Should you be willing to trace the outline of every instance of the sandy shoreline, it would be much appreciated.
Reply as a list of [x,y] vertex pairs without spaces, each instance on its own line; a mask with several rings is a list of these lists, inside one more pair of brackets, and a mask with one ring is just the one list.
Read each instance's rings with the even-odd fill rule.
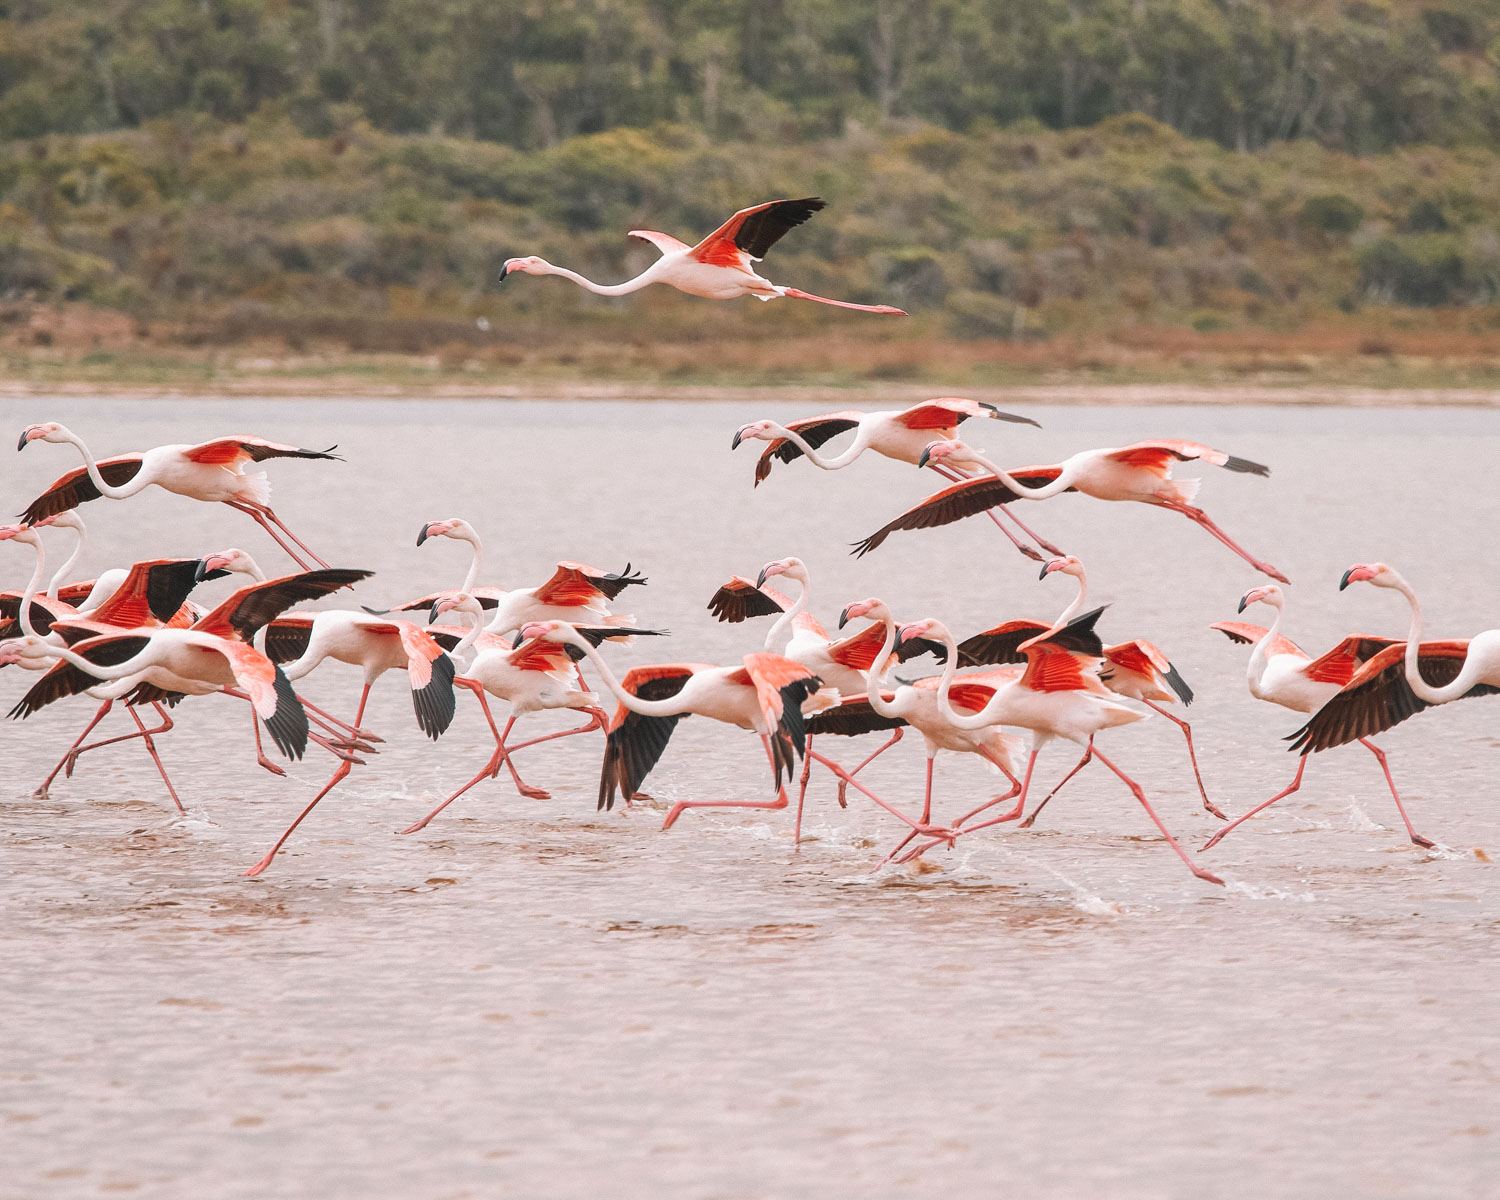
[[[397,398],[707,402],[741,403],[759,399],[837,404],[857,402],[864,405],[910,403],[945,391],[934,383],[756,386],[700,386],[665,383],[537,380],[533,382],[494,384],[373,384],[365,378],[297,377],[280,379],[251,378],[211,380],[171,386],[109,385],[96,382],[47,382],[27,380],[0,380],[0,401],[43,396],[107,396],[129,401],[181,397],[270,397],[311,396],[357,400]],[[1262,405],[1358,407],[1500,407],[1500,388],[1374,387],[1295,384],[1108,384],[1080,382],[955,388],[946,390],[983,401],[1094,405]]]

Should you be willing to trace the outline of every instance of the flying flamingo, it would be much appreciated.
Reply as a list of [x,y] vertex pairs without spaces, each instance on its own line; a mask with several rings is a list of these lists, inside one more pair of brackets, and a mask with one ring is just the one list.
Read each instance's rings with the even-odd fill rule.
[[[906,625],[902,635],[939,641],[949,653],[938,687],[938,705],[944,716],[959,728],[975,729],[998,723],[1026,728],[1032,732],[1032,743],[1015,810],[975,825],[963,825],[996,802],[982,806],[958,821],[960,837],[1017,818],[1023,810],[1038,755],[1047,742],[1059,738],[1079,744],[1126,785],[1181,860],[1196,877],[1222,886],[1224,880],[1195,864],[1158,815],[1140,785],[1096,747],[1096,734],[1141,720],[1147,715],[1120,703],[1093,671],[1099,652],[1083,653],[1055,635],[1045,634],[1022,645],[1028,664],[1020,677],[997,687],[993,697],[977,712],[961,715],[949,703],[958,651],[951,634],[940,622],[929,619]],[[1070,639],[1088,635],[1098,643],[1091,631],[1102,610],[1097,609],[1063,627]],[[941,842],[929,841],[908,856],[913,858]]]
[[[1374,659],[1384,657],[1393,649],[1400,656],[1401,644],[1392,639],[1353,634],[1315,660],[1281,632],[1285,611],[1285,595],[1280,587],[1270,585],[1252,589],[1242,596],[1237,610],[1242,613],[1251,604],[1263,603],[1276,612],[1270,628],[1239,621],[1220,622],[1211,626],[1237,643],[1253,645],[1247,669],[1247,685],[1252,696],[1299,713],[1315,713],[1322,709]],[[1299,790],[1308,759],[1301,756],[1291,784],[1218,830],[1203,848],[1209,849],[1251,817]],[[1431,848],[1433,842],[1414,831],[1391,774],[1385,753],[1365,735],[1357,740],[1376,757],[1399,813],[1413,843]]]
[[[869,450],[900,462],[916,464],[932,440],[956,437],[958,424],[972,417],[989,418],[1041,427],[1035,420],[1001,411],[996,406],[962,398],[944,396],[901,410],[866,412],[849,410],[802,419],[785,426],[766,420],[751,422],[735,432],[731,450],[750,439],[769,443],[756,463],[754,486],[758,486],[769,474],[775,461],[790,462],[802,456],[821,470],[834,471],[850,465]],[[1007,509],[985,511],[991,520],[1022,554],[1043,562],[1040,552],[1020,541],[1002,522],[1002,514],[1051,554],[1063,553],[1031,530]],[[838,455],[826,459],[819,450],[827,441],[853,429],[855,438]],[[958,480],[972,471],[953,469],[934,463],[932,469],[949,480]]]
[[[599,696],[577,686],[578,676],[573,663],[579,652],[570,645],[538,640],[510,642],[499,635],[483,632],[483,610],[475,598],[461,594],[440,600],[434,608],[434,619],[445,612],[457,612],[470,616],[475,624],[449,652],[456,655],[473,645],[478,653],[464,673],[455,677],[454,684],[473,690],[496,742],[495,750],[481,771],[420,820],[400,832],[404,834],[416,833],[459,797],[485,778],[497,776],[502,762],[509,767],[516,789],[524,796],[546,800],[551,793],[524,783],[511,760],[516,751],[537,744],[607,727],[607,716],[599,707]],[[570,709],[587,713],[590,719],[583,725],[543,735],[510,747],[506,740],[517,720],[528,713],[556,709]],[[497,727],[485,693],[508,702],[512,711],[503,732]],[[611,626],[578,627],[577,632],[592,644],[618,634]],[[631,628],[630,636],[662,636],[664,631]]]
[[[882,642],[873,656],[863,696],[856,695],[834,708],[817,714],[809,721],[809,733],[851,736],[890,728],[898,734],[905,724],[917,729],[923,738],[926,759],[923,808],[906,838],[885,857],[888,862],[917,835],[935,835],[940,841],[952,838],[954,830],[932,825],[932,800],[935,759],[940,750],[977,754],[1007,778],[1012,786],[996,803],[1018,795],[1021,784],[1014,771],[1014,757],[1020,743],[994,724],[978,729],[959,728],[943,716],[937,704],[937,677],[899,685],[893,692],[884,689],[884,667],[895,657],[902,632],[884,601],[872,598],[849,604],[840,615],[840,627],[857,618],[870,619]],[[975,712],[991,699],[997,685],[1018,675],[1016,670],[966,675],[954,695],[954,701]],[[867,765],[876,755],[871,755],[850,773],[850,782]],[[877,754],[894,743],[894,736]]]
[[[1194,698],[1192,690],[1160,648],[1150,642],[1139,639],[1100,647],[1105,664],[1099,675],[1108,690],[1127,699],[1139,701],[1176,725],[1183,732],[1203,807],[1222,821],[1227,817],[1209,800],[1202,780],[1189,723],[1161,705],[1177,701],[1189,706]],[[1077,556],[1064,556],[1045,563],[1039,578],[1060,573],[1076,578],[1078,587],[1073,599],[1050,627],[1034,620],[1011,620],[974,635],[958,645],[960,664],[983,665],[1026,661],[1020,645],[1040,635],[1056,632],[1085,612],[1088,590],[1086,570]],[[1050,800],[1087,762],[1087,752],[1076,768],[1070,771],[1020,826],[1027,829]]]
[[431,594],[398,605],[393,611],[429,611],[440,600],[462,594],[473,596],[491,615],[486,631],[496,635],[511,633],[527,622],[554,619],[587,624],[629,624],[632,618],[610,615],[608,605],[626,588],[648,582],[628,564],[623,572],[611,573],[575,562],[559,562],[551,578],[534,587],[509,590],[478,585],[484,545],[470,522],[458,518],[424,523],[417,538],[418,547],[434,536],[466,542],[472,547],[470,564],[460,588]]
[[857,544],[854,553],[861,556],[878,547],[893,531],[938,527],[1019,499],[1040,500],[1068,491],[1077,491],[1101,500],[1142,502],[1180,513],[1194,521],[1262,573],[1287,583],[1280,571],[1248,554],[1213,522],[1203,510],[1193,505],[1201,480],[1171,480],[1170,472],[1174,462],[1200,460],[1232,471],[1267,476],[1269,468],[1197,443],[1166,440],[1081,452],[1058,464],[1006,472],[961,442],[950,440],[929,445],[919,465],[938,463],[967,468],[977,467],[990,474],[959,482],[923,500]]
[[679,720],[691,715],[700,715],[759,734],[772,770],[777,797],[768,801],[682,801],[670,808],[661,829],[668,830],[685,810],[697,808],[785,809],[789,804],[782,778],[790,779],[805,748],[804,708],[819,703],[820,681],[805,667],[782,656],[763,652],[746,655],[739,666],[714,666],[703,664],[663,664],[634,668],[619,680],[590,641],[565,621],[530,622],[519,631],[521,642],[537,639],[573,646],[584,653],[620,704],[609,724],[598,798],[599,809],[612,809],[616,793],[633,796],[658,762]]
[[904,310],[886,305],[866,305],[831,299],[768,281],[753,268],[784,235],[827,206],[820,198],[771,201],[740,210],[694,247],[670,235],[650,230],[632,230],[628,235],[651,243],[662,256],[637,277],[619,284],[599,285],[575,272],[551,264],[536,255],[509,259],[503,264],[500,281],[515,273],[561,276],[600,296],[623,296],[654,284],[664,284],[688,294],[712,300],[732,300],[748,295],[767,301],[780,297],[799,299],[872,314],[905,316]]
[[22,519],[31,524],[98,498],[127,499],[153,485],[194,500],[223,503],[252,517],[300,567],[328,566],[291,532],[269,506],[270,489],[264,472],[246,474],[244,466],[275,458],[340,460],[332,451],[313,451],[246,436],[227,437],[195,445],[168,445],[96,460],[80,437],[56,422],[29,425],[20,435],[18,451],[35,441],[72,444],[80,451],[85,465],[60,477],[29,505]]

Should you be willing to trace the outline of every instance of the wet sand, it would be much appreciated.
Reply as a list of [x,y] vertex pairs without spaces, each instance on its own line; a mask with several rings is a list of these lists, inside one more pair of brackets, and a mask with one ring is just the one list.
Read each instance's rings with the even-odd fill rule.
[[[217,698],[186,702],[162,749],[191,813],[177,818],[138,749],[101,750],[42,802],[29,793],[87,714],[80,704],[0,726],[4,1006],[12,1018],[0,1080],[5,1196],[328,1197],[977,1195],[1484,1197],[1500,1168],[1494,946],[1499,923],[1496,706],[1478,699],[1420,716],[1382,738],[1418,828],[1443,844],[1427,852],[1405,842],[1373,761],[1356,747],[1318,757],[1303,790],[1202,857],[1231,882],[1221,891],[1191,879],[1116,781],[1087,771],[1032,830],[974,836],[921,871],[872,869],[899,830],[857,798],[845,813],[816,775],[804,847],[792,853],[790,813],[690,813],[666,835],[657,810],[595,814],[598,734],[538,748],[521,765],[554,799],[521,800],[505,779],[475,790],[419,836],[394,836],[485,760],[488,734],[469,703],[436,749],[416,729],[396,677],[378,684],[370,720],[387,745],[313,816],[267,876],[239,879],[330,769],[313,756],[280,782],[254,766],[241,707]],[[7,402],[12,425],[58,418],[104,453],[243,430],[312,446],[340,442],[347,464],[269,463],[277,511],[332,563],[378,570],[355,600],[375,606],[461,577],[464,547],[413,541],[422,520],[464,514],[486,535],[493,577],[539,583],[559,556],[646,571],[624,607],[675,636],[616,659],[726,661],[758,646],[765,626],[716,627],[702,607],[721,578],[791,552],[808,560],[821,616],[870,593],[965,631],[1009,615],[1049,616],[1071,596],[1071,581],[1045,582],[981,520],[907,536],[858,561],[845,548],[931,488],[915,469],[873,460],[834,476],[797,463],[751,491],[752,449],[727,450],[739,422],[806,412],[780,402],[725,405],[285,399],[154,404],[74,397]],[[985,425],[974,444],[1016,465],[1152,436],[1191,436],[1272,465],[1270,481],[1206,470],[1202,503],[1224,526],[1294,578],[1287,632],[1316,653],[1352,630],[1399,635],[1407,620],[1399,596],[1335,585],[1352,560],[1391,561],[1422,591],[1432,636],[1462,636],[1495,624],[1498,414],[1473,408],[1367,411],[1278,407],[1039,407],[1014,400],[1046,429]],[[1113,638],[1147,636],[1165,646],[1200,697],[1190,711],[1211,795],[1234,813],[1282,788],[1296,764],[1279,739],[1300,722],[1245,694],[1245,651],[1208,630],[1258,578],[1186,520],[1067,496],[1026,510],[1026,519],[1087,562]],[[239,544],[281,569],[259,530],[236,514],[157,494],[90,505],[89,572],[151,553],[201,553]],[[658,800],[762,796],[765,764],[749,736],[699,720],[683,722],[648,788]],[[1178,731],[1156,719],[1109,739],[1189,846],[1218,826],[1198,806]],[[3,458],[7,512],[75,463],[64,446]],[[938,763],[938,812],[953,816],[996,790],[994,775],[947,755]],[[921,750],[911,736],[869,772],[872,787],[909,808],[920,800]],[[309,681],[310,697],[347,713],[358,674],[332,663]],[[1,546],[0,580],[23,582],[30,556]],[[34,677],[0,672],[6,707]],[[1054,780],[1074,756],[1054,746],[1041,773]],[[873,742],[834,746],[850,762]]]

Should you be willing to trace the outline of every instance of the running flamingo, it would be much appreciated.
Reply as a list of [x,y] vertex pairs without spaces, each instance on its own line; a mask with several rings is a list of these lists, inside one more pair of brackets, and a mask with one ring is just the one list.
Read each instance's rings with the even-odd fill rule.
[[538,639],[576,647],[591,661],[607,688],[616,695],[620,705],[609,724],[598,798],[599,809],[612,809],[617,792],[632,797],[658,762],[679,720],[691,715],[700,715],[759,734],[772,769],[777,795],[770,801],[682,801],[670,808],[661,829],[670,829],[685,810],[696,808],[785,809],[789,804],[782,778],[790,779],[805,748],[804,708],[817,704],[820,681],[801,665],[777,654],[749,653],[737,667],[696,664],[663,664],[633,668],[620,681],[589,640],[566,621],[529,622],[518,634],[522,642]]
[[[1060,737],[1085,747],[1085,763],[1095,757],[1126,785],[1177,855],[1196,877],[1221,886],[1224,880],[1196,864],[1161,820],[1140,785],[1095,746],[1096,734],[1144,719],[1146,715],[1119,702],[1094,672],[1102,645],[1086,654],[1057,636],[1045,634],[1022,645],[1028,664],[1020,677],[996,688],[994,696],[977,712],[960,715],[949,702],[958,650],[952,636],[941,623],[930,619],[906,625],[902,635],[940,641],[949,653],[938,688],[938,704],[945,718],[960,728],[975,729],[999,723],[1023,727],[1032,731],[1032,744],[1016,807],[1003,815],[959,830],[959,837],[1017,818],[1022,812],[1038,755],[1047,742]],[[1073,640],[1087,635],[1097,644],[1092,629],[1102,610],[1096,609],[1059,630]],[[960,826],[997,802],[992,800],[954,823]],[[916,857],[941,842],[935,841],[922,845],[907,858]]]
[[827,298],[768,281],[753,268],[784,235],[827,206],[820,198],[774,200],[740,210],[694,247],[670,235],[650,230],[632,230],[628,235],[651,243],[662,256],[637,277],[619,284],[600,285],[572,271],[535,256],[512,258],[503,263],[500,281],[515,273],[561,276],[600,296],[623,296],[654,284],[664,284],[688,294],[712,300],[730,300],[750,295],[766,302],[779,297],[800,299],[873,314],[905,316],[904,310],[886,305],[865,305]]
[[[433,617],[452,611],[471,616],[474,626],[448,651],[456,656],[472,646],[478,651],[466,672],[455,677],[454,684],[473,690],[496,742],[495,750],[481,771],[420,820],[400,832],[407,834],[419,831],[448,806],[483,779],[496,776],[503,762],[509,769],[518,792],[530,798],[547,799],[551,793],[523,782],[511,758],[516,751],[537,744],[607,727],[607,716],[599,707],[599,696],[581,687],[573,662],[580,653],[570,645],[538,640],[509,642],[499,635],[483,632],[483,610],[474,597],[461,594],[437,602]],[[586,724],[533,738],[512,747],[506,742],[516,721],[527,713],[567,708],[589,714]],[[485,693],[509,702],[512,711],[503,732],[497,727]],[[576,632],[593,644],[619,634],[611,626],[577,627]],[[663,636],[666,631],[631,628],[630,636]]]
[[[1299,713],[1318,713],[1373,660],[1392,650],[1401,651],[1401,644],[1392,639],[1352,634],[1315,660],[1281,632],[1285,611],[1285,595],[1280,587],[1269,585],[1249,590],[1241,599],[1237,610],[1242,613],[1251,604],[1264,603],[1276,613],[1269,628],[1238,621],[1219,622],[1211,626],[1237,643],[1253,645],[1247,668],[1247,685],[1252,696]],[[1299,790],[1308,759],[1301,757],[1290,785],[1218,830],[1203,848],[1209,849],[1251,817]],[[1413,843],[1431,848],[1433,842],[1414,831],[1391,774],[1385,753],[1364,735],[1357,740],[1376,757],[1399,814]]]
[[1058,464],[1006,472],[960,441],[950,440],[929,445],[919,465],[935,462],[966,468],[978,467],[990,474],[960,482],[930,496],[855,545],[855,553],[861,556],[878,547],[893,531],[938,527],[1019,499],[1040,500],[1072,490],[1103,500],[1142,502],[1181,513],[1197,523],[1259,571],[1285,583],[1287,579],[1273,567],[1254,558],[1224,533],[1201,508],[1192,505],[1202,480],[1174,480],[1169,477],[1173,462],[1199,460],[1237,472],[1268,476],[1269,468],[1197,443],[1167,440],[1137,443],[1131,446],[1080,452]]
[[[1100,647],[1104,663],[1099,677],[1109,690],[1127,699],[1139,701],[1176,725],[1183,733],[1204,809],[1223,821],[1226,815],[1209,800],[1202,780],[1189,723],[1161,705],[1177,701],[1190,706],[1195,694],[1159,647],[1149,641],[1138,639]],[[1011,620],[971,636],[958,646],[960,665],[980,665],[1025,662],[1020,645],[1043,634],[1056,632],[1084,612],[1088,593],[1087,574],[1081,561],[1075,555],[1053,559],[1043,566],[1040,579],[1060,573],[1077,579],[1076,595],[1051,626],[1032,620]],[[1028,829],[1045,806],[1085,763],[1081,760],[1020,825]]]
[[[1041,427],[1035,420],[1001,411],[996,406],[962,398],[944,396],[901,410],[866,412],[850,410],[802,419],[785,426],[766,420],[751,422],[735,432],[731,450],[746,440],[769,442],[756,464],[754,486],[758,486],[769,474],[775,461],[789,462],[804,456],[817,468],[831,472],[849,466],[869,450],[900,462],[916,464],[932,440],[956,437],[958,424],[972,417],[989,418]],[[1022,553],[1038,562],[1043,561],[1040,552],[1019,540],[1001,521],[1002,514],[1051,554],[1063,553],[1024,525],[1013,513],[1004,509],[986,510],[991,520]],[[844,450],[832,458],[824,458],[818,449],[828,441],[853,429],[854,438]],[[958,480],[972,471],[947,468],[934,462],[932,469],[949,480]]]
[[332,451],[313,451],[244,436],[222,438],[196,445],[168,445],[96,460],[80,437],[56,422],[29,425],[20,435],[18,451],[35,441],[72,444],[80,451],[85,465],[62,476],[28,506],[23,519],[31,524],[96,498],[126,499],[153,485],[194,500],[223,503],[252,517],[300,567],[328,566],[285,526],[269,505],[270,489],[264,472],[246,474],[244,466],[275,458],[340,460]]

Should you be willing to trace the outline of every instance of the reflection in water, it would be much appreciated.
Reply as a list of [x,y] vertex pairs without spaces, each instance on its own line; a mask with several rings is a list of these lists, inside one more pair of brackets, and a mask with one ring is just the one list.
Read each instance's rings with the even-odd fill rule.
[[[7,1053],[0,1067],[8,1194],[189,1196],[890,1195],[936,1184],[955,1194],[1478,1196],[1491,1193],[1497,1158],[1493,941],[1500,915],[1489,851],[1499,844],[1491,706],[1479,702],[1420,717],[1383,738],[1418,825],[1446,845],[1434,853],[1407,844],[1378,777],[1358,750],[1321,755],[1302,790],[1203,857],[1231,881],[1220,891],[1189,878],[1115,779],[1086,772],[1033,829],[973,838],[918,870],[870,873],[898,830],[856,799],[842,812],[821,775],[808,808],[809,843],[792,854],[789,813],[691,813],[667,836],[654,828],[675,799],[756,797],[765,779],[758,746],[706,721],[684,721],[650,784],[654,807],[596,815],[598,734],[538,748],[526,769],[555,799],[520,800],[504,779],[477,789],[416,838],[394,836],[488,757],[488,733],[470,705],[435,749],[413,729],[408,699],[392,675],[375,689],[371,721],[387,744],[314,814],[265,879],[239,879],[329,768],[311,757],[282,782],[255,768],[241,708],[215,699],[187,701],[161,750],[191,812],[176,819],[142,754],[106,749],[40,802],[29,793],[85,713],[62,704],[0,734],[6,771],[3,849]],[[965,631],[1011,616],[1050,617],[1067,599],[980,520],[898,539],[858,562],[845,549],[930,488],[916,469],[874,460],[832,476],[795,464],[752,491],[753,452],[726,453],[728,431],[752,417],[798,415],[786,406],[357,401],[141,403],[71,399],[10,404],[14,421],[63,419],[103,452],[244,430],[306,445],[340,441],[348,463],[274,473],[276,509],[336,564],[377,570],[357,599],[374,606],[462,577],[464,548],[411,542],[419,521],[465,515],[484,533],[500,581],[539,583],[557,557],[641,567],[651,579],[629,608],[675,637],[617,657],[727,661],[758,644],[764,627],[714,625],[702,606],[724,576],[794,552],[808,561],[825,621],[847,600],[878,593],[904,618],[932,614]],[[1500,418],[1480,410],[1171,409],[1036,410],[1044,430],[986,426],[975,437],[991,458],[1015,465],[1156,435],[1194,437],[1272,465],[1270,481],[1204,470],[1209,509],[1295,579],[1292,636],[1317,652],[1352,630],[1400,634],[1407,614],[1390,596],[1335,592],[1350,561],[1389,560],[1423,590],[1435,637],[1493,626],[1496,567],[1482,560],[1458,575],[1437,515],[1377,481],[1441,475],[1466,497],[1463,529],[1493,529],[1500,504],[1491,482]],[[1207,630],[1257,577],[1201,532],[1171,515],[1066,497],[1026,510],[1027,521],[1086,561],[1112,630],[1162,643],[1200,696],[1191,710],[1210,794],[1232,813],[1284,786],[1293,762],[1278,739],[1295,724],[1244,693],[1245,652]],[[151,494],[84,510],[97,537],[84,568],[243,545],[279,571],[277,554],[235,515]],[[1176,729],[1152,719],[1109,743],[1190,846],[1210,836]],[[12,511],[73,462],[50,446],[9,461],[2,488]],[[914,804],[920,795],[921,749],[910,737],[870,771],[878,792]],[[994,784],[980,765],[942,756],[936,796],[949,814]],[[355,671],[333,665],[310,680],[310,697],[342,713],[358,689]],[[0,559],[6,584],[25,577],[23,555]],[[1042,760],[1055,779],[1074,757],[1057,747]],[[32,678],[0,673],[5,704]],[[1170,582],[1141,587],[1143,562]],[[446,447],[430,431],[464,428]]]

